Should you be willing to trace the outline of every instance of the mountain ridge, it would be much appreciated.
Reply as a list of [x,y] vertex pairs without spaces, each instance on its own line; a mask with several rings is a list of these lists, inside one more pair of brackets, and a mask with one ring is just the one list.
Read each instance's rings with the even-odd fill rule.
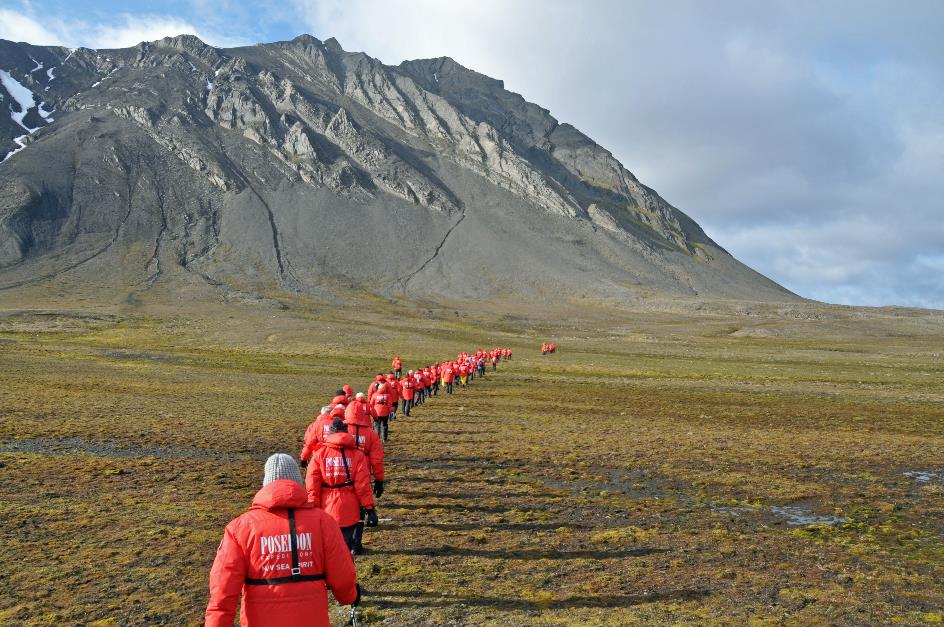
[[386,65],[364,53],[344,51],[339,42],[302,35],[292,40],[230,49],[215,48],[188,34],[115,50],[66,49],[0,41],[0,65],[33,93],[37,113],[54,106],[55,120],[24,136],[13,118],[0,117],[0,154],[26,146],[0,164],[0,288],[72,273],[79,279],[90,261],[148,244],[151,255],[128,262],[131,283],[148,287],[171,272],[185,271],[213,284],[256,290],[271,284],[290,291],[315,292],[327,279],[367,286],[371,291],[479,298],[504,291],[547,297],[557,288],[576,289],[622,298],[650,289],[673,294],[764,300],[794,300],[798,297],[733,259],[692,220],[643,184],[612,155],[570,124],[558,122],[547,110],[504,88],[503,82],[472,71],[447,56]]

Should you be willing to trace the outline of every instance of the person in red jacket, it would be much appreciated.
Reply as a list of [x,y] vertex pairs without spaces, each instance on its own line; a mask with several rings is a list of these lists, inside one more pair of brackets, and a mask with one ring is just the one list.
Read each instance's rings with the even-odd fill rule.
[[346,407],[344,416],[345,422],[350,422],[354,419],[372,426],[373,425],[369,407],[366,397],[363,393],[357,393],[351,403]]
[[422,404],[425,400],[426,389],[422,374],[419,370],[412,371],[411,377],[413,377],[415,384],[415,390],[416,390],[414,403],[414,407]]
[[307,462],[316,445],[315,441],[316,435],[321,433],[325,421],[332,410],[332,406],[323,406],[319,415],[308,427],[304,435],[303,446],[299,458],[304,466]]
[[399,380],[402,374],[402,362],[399,356],[395,356],[392,362],[392,366],[396,379]]
[[491,357],[491,362],[493,369],[493,371],[497,370],[497,365],[499,358],[497,353]]
[[451,395],[453,392],[453,384],[455,376],[455,372],[451,363],[447,363],[444,367],[442,371],[442,379],[445,386],[446,392]]
[[379,386],[385,382],[385,376],[381,373],[376,376],[373,382],[369,385],[368,390],[368,400],[370,401]]
[[387,385],[388,404],[391,406],[390,417],[395,420],[399,402],[399,387],[397,383],[398,376],[397,378],[393,373],[389,373],[386,381]]
[[431,385],[428,369],[424,368],[417,371],[417,377],[421,391],[422,402],[426,402],[431,395],[430,387]]
[[387,386],[386,382],[381,382],[370,398],[370,415],[374,420],[377,431],[384,441],[388,440],[389,422],[390,405],[389,405],[386,392]]
[[440,366],[437,362],[430,368],[430,372],[432,388],[432,396],[438,396],[438,392],[440,388],[441,373]]
[[323,446],[316,450],[308,467],[305,482],[309,500],[336,520],[352,554],[360,554],[362,550],[361,540],[364,525],[362,510],[366,513],[368,526],[377,526],[378,519],[374,505],[374,496],[371,489],[367,460],[363,453],[355,448],[353,437],[346,432],[346,425],[340,420],[336,420],[332,427],[333,433],[326,438]]
[[249,510],[227,524],[210,573],[209,584],[210,596],[205,615],[205,626],[210,627],[232,627],[241,593],[240,624],[244,627],[274,627],[329,626],[327,587],[339,603],[357,605],[361,598],[354,564],[337,523],[323,511],[309,503],[297,464],[288,454],[274,454],[266,462],[262,489],[257,492]]
[[384,449],[379,437],[372,425],[370,417],[366,415],[356,414],[350,417],[346,417],[344,421],[347,426],[347,432],[353,437],[356,449],[362,451],[366,457],[371,474],[374,479],[374,496],[379,499],[382,495],[384,488]]
[[312,424],[306,432],[305,443],[300,455],[301,465],[303,468],[307,467],[308,462],[312,454],[323,442],[326,436],[330,434],[330,430],[333,420],[337,418],[344,419],[345,415],[345,407],[342,405],[336,405],[327,415],[323,414]]
[[401,378],[399,382],[400,394],[403,401],[403,410],[405,416],[410,416],[415,390],[415,381],[410,373],[405,377]]

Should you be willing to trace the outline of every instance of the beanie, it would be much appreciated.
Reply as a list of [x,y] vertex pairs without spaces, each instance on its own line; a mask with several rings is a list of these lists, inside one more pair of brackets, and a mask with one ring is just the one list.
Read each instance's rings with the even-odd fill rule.
[[281,453],[277,453],[270,456],[266,461],[264,469],[263,487],[276,480],[291,480],[304,485],[299,468],[294,458],[287,454]]

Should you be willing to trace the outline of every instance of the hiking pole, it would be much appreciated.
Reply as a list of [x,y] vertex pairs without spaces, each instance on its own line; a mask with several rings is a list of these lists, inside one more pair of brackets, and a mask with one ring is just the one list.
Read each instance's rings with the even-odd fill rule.
[[358,623],[356,614],[357,606],[352,605],[351,609],[350,620],[350,625],[353,627],[358,627]]

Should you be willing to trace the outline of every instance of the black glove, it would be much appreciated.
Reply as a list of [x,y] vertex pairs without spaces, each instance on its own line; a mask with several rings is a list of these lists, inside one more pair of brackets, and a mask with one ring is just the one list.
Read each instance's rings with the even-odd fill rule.
[[353,603],[351,605],[352,607],[356,607],[360,604],[361,600],[361,589],[359,583],[357,583],[356,586],[356,590],[357,594],[355,599]]
[[384,490],[384,480],[375,480],[374,485],[374,492],[375,498],[379,499],[382,495]]
[[367,515],[366,526],[369,527],[375,527],[379,525],[378,516],[374,508],[366,509],[366,517]]
[[300,468],[305,469],[306,469],[308,465],[308,461],[306,460],[301,460],[299,464]]

